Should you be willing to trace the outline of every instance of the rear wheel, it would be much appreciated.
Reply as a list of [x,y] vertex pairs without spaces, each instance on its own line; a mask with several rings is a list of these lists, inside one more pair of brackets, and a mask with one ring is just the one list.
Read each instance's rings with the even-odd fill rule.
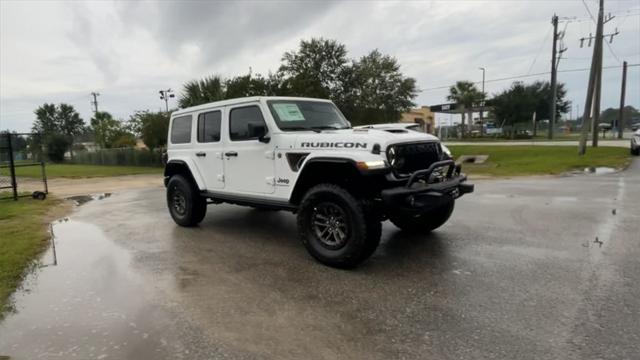
[[338,268],[352,268],[368,258],[376,249],[380,240],[381,225],[379,219],[371,212],[367,208],[363,202],[355,198],[344,188],[331,184],[320,184],[310,189],[302,200],[298,214],[298,227],[301,240],[310,254],[321,263]]
[[432,210],[418,215],[405,215],[401,214],[389,215],[389,218],[392,223],[399,228],[405,231],[414,232],[429,232],[438,228],[444,224],[450,217],[454,208],[455,201],[451,199],[451,201]]
[[203,220],[206,214],[206,199],[198,194],[196,186],[188,179],[181,175],[175,175],[170,178],[167,187],[167,204],[171,215],[173,219],[178,225],[188,227],[195,226]]

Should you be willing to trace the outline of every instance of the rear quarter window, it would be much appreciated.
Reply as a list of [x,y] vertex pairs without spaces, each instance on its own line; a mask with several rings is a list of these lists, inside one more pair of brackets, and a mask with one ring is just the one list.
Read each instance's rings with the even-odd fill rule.
[[191,141],[192,115],[187,115],[174,118],[171,128],[171,135],[170,139],[172,144],[177,144],[188,143]]

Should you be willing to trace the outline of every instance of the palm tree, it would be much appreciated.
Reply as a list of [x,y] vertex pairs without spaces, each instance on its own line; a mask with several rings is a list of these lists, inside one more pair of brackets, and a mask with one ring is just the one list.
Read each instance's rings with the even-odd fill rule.
[[457,81],[455,86],[450,87],[449,94],[446,100],[453,101],[459,105],[462,119],[461,136],[465,137],[465,110],[468,110],[468,115],[470,123],[472,123],[472,112],[473,105],[482,101],[485,95],[479,90],[473,82],[467,81]]
[[184,108],[221,100],[225,99],[225,92],[223,82],[219,76],[211,76],[198,80],[193,80],[186,83],[183,88],[183,92],[179,98],[178,103],[181,108]]

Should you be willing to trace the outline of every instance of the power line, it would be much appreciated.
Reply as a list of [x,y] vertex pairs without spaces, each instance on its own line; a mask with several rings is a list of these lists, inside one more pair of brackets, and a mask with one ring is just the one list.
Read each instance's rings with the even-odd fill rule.
[[[612,48],[609,42],[605,42],[610,52],[613,56],[618,62],[620,64],[622,64],[622,62]],[[588,6],[585,1],[586,0],[582,0],[582,2],[592,21],[595,23],[596,21]],[[613,16],[609,15],[609,17],[605,22],[605,23],[613,19]],[[617,27],[616,29],[616,34],[617,32]]]
[[527,74],[530,74],[539,56],[544,45],[545,44],[548,37],[551,32],[551,28],[549,28],[543,39],[542,43],[540,45],[536,55],[533,60],[527,72]]
[[[548,71],[549,72],[543,72],[531,74],[520,75],[500,78],[492,79],[485,80],[485,83],[519,79],[523,78],[541,76],[548,75],[552,72]],[[576,69],[566,69],[556,71],[559,73],[565,73],[576,72],[589,71],[591,68],[580,68]],[[445,86],[441,86],[423,89],[420,89],[419,92],[423,92],[435,90],[448,89],[453,85],[447,85]],[[604,66],[603,69],[608,69],[621,68],[621,65],[613,65],[609,66]],[[640,66],[640,62],[636,64],[628,64],[628,67]],[[473,84],[481,84],[481,81],[477,81]]]
[[583,4],[591,19],[592,20],[595,22],[595,18],[591,12],[590,8],[588,6],[585,1],[586,0],[582,0],[582,4]]

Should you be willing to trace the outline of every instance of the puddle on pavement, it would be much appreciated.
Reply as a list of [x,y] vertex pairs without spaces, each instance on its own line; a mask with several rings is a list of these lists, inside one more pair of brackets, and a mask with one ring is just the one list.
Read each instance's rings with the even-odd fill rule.
[[[15,359],[60,358],[96,358],[101,359],[126,358],[135,353],[137,358],[158,358],[159,351],[163,348],[162,339],[151,335],[158,329],[158,317],[150,315],[150,302],[141,278],[131,267],[131,255],[108,239],[97,226],[70,219],[52,224],[55,233],[58,265],[42,268],[28,276],[21,289],[12,297],[14,309],[0,324],[0,355]],[[52,257],[51,247],[42,257],[41,262],[48,262]]]
[[570,172],[563,174],[566,176],[579,175],[583,175],[587,174],[592,175],[603,175],[615,173],[619,170],[609,167],[587,167],[582,170],[574,170]]
[[65,199],[74,201],[76,206],[80,206],[88,202],[95,200],[102,200],[111,196],[111,193],[100,193],[96,194],[80,195],[68,197]]
[[586,173],[598,175],[601,175],[615,173],[616,169],[608,167],[588,167],[584,169],[585,174]]

